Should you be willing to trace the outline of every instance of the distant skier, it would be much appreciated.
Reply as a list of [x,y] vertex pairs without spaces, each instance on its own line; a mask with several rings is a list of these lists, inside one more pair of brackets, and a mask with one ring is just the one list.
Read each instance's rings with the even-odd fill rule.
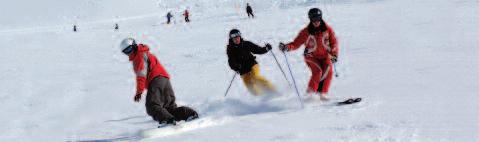
[[321,10],[317,8],[313,8],[309,10],[308,15],[310,22],[307,27],[301,30],[298,36],[291,43],[287,44],[280,43],[279,48],[283,51],[290,51],[298,49],[301,45],[305,45],[304,55],[305,61],[307,65],[310,69],[312,73],[308,86],[307,91],[308,94],[313,94],[319,92],[321,100],[328,100],[327,96],[332,78],[333,73],[333,69],[332,64],[337,61],[338,53],[339,50],[338,43],[333,30],[328,24],[323,21]]
[[77,32],[77,26],[75,24],[73,27],[73,31],[76,32]]
[[174,16],[170,13],[172,12],[168,12],[166,16],[167,20],[167,24],[170,24],[171,22],[171,18]]
[[115,30],[119,30],[119,26],[116,22],[115,25]]
[[189,12],[186,8],[183,14],[184,18],[185,18],[185,22],[190,22],[189,17]]
[[194,119],[199,117],[196,111],[188,107],[182,106],[181,108],[176,105],[174,92],[169,80],[170,76],[155,56],[149,52],[149,47],[144,44],[137,44],[133,38],[125,38],[120,45],[123,53],[129,56],[129,60],[133,62],[133,69],[136,74],[136,93],[134,97],[134,102],[139,102],[142,94],[146,87],[148,87],[145,104],[147,113],[155,120],[162,124],[171,124],[175,125],[176,121]]
[[271,50],[271,46],[269,43],[264,46],[266,47],[261,47],[249,41],[243,40],[240,31],[236,29],[232,29],[229,34],[229,42],[227,46],[228,63],[231,69],[240,74],[243,81],[249,91],[254,95],[260,95],[270,93],[274,94],[277,93],[274,87],[263,77],[260,74],[259,66],[255,59],[256,57],[251,53],[258,54],[262,54],[266,53]]
[[254,18],[253,10],[252,9],[250,5],[249,4],[248,2],[247,4],[246,11],[248,15],[248,18]]

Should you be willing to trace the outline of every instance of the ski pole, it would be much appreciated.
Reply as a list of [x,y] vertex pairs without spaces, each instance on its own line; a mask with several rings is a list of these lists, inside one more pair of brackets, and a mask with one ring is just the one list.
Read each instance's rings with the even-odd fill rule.
[[301,108],[304,108],[304,105],[300,95],[296,84],[295,81],[292,71],[290,66],[286,55],[284,51],[283,50],[283,54],[285,58],[286,62],[288,68],[293,81],[294,86],[299,100],[301,104]]
[[234,73],[234,74],[227,89],[225,93],[224,97],[226,97],[230,89],[235,78],[237,73]]
[[270,51],[276,62],[283,75],[285,79],[288,83],[291,87],[291,84],[287,77],[286,73],[285,73],[277,59],[275,55],[272,50]]
[[333,63],[333,67],[335,75],[335,77],[339,77],[339,75],[336,68],[336,63]]
[[[335,77],[339,77],[339,73],[338,75],[336,67],[337,58],[334,58],[334,61],[332,58],[331,60],[333,64],[332,67],[333,65],[333,72],[334,70]],[[328,52],[329,57],[335,57],[333,56],[329,53]]]

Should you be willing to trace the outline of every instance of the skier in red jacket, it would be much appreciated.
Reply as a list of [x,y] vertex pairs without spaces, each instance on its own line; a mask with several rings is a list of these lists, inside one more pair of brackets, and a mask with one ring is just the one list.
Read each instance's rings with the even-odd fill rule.
[[136,93],[134,99],[135,102],[139,102],[144,90],[148,87],[145,104],[147,113],[155,120],[161,124],[159,125],[168,124],[176,125],[176,121],[194,119],[199,117],[196,111],[188,107],[177,107],[175,100],[175,96],[169,80],[170,76],[155,56],[149,52],[148,46],[143,44],[137,44],[133,38],[125,38],[120,45],[123,53],[129,56],[129,60],[133,62],[133,69],[136,74]]
[[190,22],[189,17],[189,12],[186,8],[183,14],[184,18],[185,18],[185,22]]
[[306,27],[300,31],[299,35],[295,38],[293,42],[286,44],[280,43],[279,48],[283,51],[290,51],[298,49],[301,45],[305,45],[304,55],[305,61],[307,65],[310,69],[312,73],[308,86],[307,91],[308,94],[319,93],[321,100],[328,100],[327,96],[332,78],[333,73],[333,69],[332,64],[337,61],[338,53],[338,42],[336,38],[333,30],[328,24],[323,21],[321,10],[317,8],[313,8],[309,10],[308,15],[310,22],[307,27]]

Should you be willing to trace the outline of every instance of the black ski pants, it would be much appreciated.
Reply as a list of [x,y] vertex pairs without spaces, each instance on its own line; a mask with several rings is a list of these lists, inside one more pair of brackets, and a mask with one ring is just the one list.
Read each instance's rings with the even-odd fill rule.
[[247,12],[249,18],[251,16],[253,19],[254,17],[254,16],[253,12]]

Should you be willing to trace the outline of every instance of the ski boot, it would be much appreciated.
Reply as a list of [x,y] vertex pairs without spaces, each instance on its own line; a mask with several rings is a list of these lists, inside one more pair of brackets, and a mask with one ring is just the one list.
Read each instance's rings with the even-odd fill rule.
[[195,113],[195,114],[189,117],[185,120],[186,122],[199,118],[199,117],[197,113]]
[[176,121],[175,118],[172,118],[159,122],[159,124],[158,128],[165,127],[165,126],[174,125],[172,126],[176,125]]
[[331,100],[328,98],[326,93],[320,93],[319,96],[320,96],[320,100],[323,101],[327,101]]

